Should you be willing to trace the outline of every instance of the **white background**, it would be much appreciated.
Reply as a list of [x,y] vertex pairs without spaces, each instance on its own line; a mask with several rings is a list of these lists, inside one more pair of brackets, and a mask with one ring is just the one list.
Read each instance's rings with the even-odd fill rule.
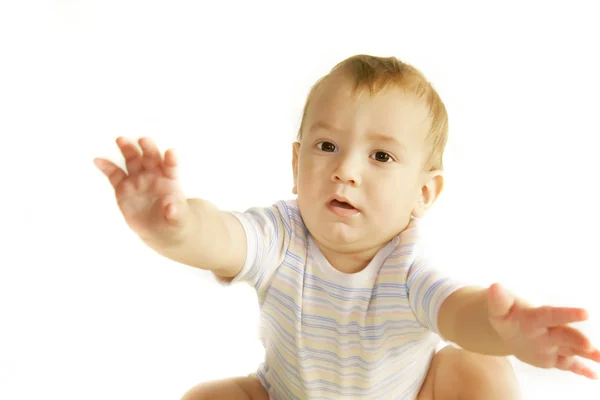
[[[188,197],[205,197],[224,209],[241,210],[291,197],[291,144],[298,126],[304,100],[312,83],[340,60],[356,53],[396,56],[422,69],[446,102],[450,117],[450,140],[446,151],[447,189],[427,221],[432,256],[454,275],[481,285],[499,281],[533,303],[587,307],[593,318],[579,325],[600,346],[599,256],[598,125],[600,85],[598,51],[599,25],[593,2],[489,2],[466,3],[386,2],[224,2],[209,6],[193,1],[6,1],[0,4],[1,249],[0,254],[0,399],[177,399],[197,382],[250,373],[261,360],[262,348],[257,339],[258,310],[255,295],[247,286],[219,287],[207,273],[169,261],[148,250],[126,226],[116,206],[110,186],[91,161],[98,155],[120,161],[114,139],[120,135],[153,137],[161,146],[177,148]],[[538,369],[514,362],[526,399],[599,399],[600,384],[562,371]]]

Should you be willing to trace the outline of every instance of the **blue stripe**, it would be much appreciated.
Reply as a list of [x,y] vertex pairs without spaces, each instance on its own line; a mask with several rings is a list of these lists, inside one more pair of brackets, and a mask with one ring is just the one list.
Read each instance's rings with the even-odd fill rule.
[[[259,377],[273,398],[280,400],[304,398],[319,399],[359,398],[402,399],[416,396],[424,379],[436,339],[428,330],[436,328],[435,320],[441,301],[456,287],[450,279],[435,274],[415,253],[417,236],[415,231],[400,235],[400,243],[391,251],[377,273],[386,272],[385,282],[379,281],[380,277],[371,277],[375,283],[361,282],[353,286],[332,280],[320,270],[311,251],[319,251],[309,246],[309,233],[303,222],[296,201],[281,201],[272,207],[251,209],[245,215],[250,224],[245,224],[256,255],[246,275],[239,278],[253,283],[258,293],[261,310],[259,333],[267,352],[265,363],[258,368]],[[349,346],[357,347],[357,351],[348,351]],[[331,379],[324,379],[323,374],[332,375]],[[323,268],[334,268],[324,264]]]

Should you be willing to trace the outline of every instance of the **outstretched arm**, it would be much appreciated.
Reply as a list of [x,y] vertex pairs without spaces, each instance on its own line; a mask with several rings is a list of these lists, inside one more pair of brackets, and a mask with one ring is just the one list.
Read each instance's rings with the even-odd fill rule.
[[114,190],[118,205],[128,225],[147,245],[160,254],[175,261],[194,267],[212,271],[224,278],[234,277],[242,268],[246,255],[246,239],[244,229],[238,220],[229,213],[221,211],[210,202],[200,199],[186,199],[178,178],[178,162],[173,149],[168,149],[163,156],[155,144],[150,138],[140,138],[139,143],[141,150],[130,140],[121,137],[116,140],[126,162],[126,169],[121,168],[111,161],[100,158],[95,158],[94,163],[108,179]]
[[593,379],[597,379],[597,374],[576,357],[589,359],[600,363],[600,352],[583,333],[567,324],[586,320],[589,316],[584,309],[576,308],[541,306],[533,307],[524,300],[514,295],[498,284],[494,284],[488,288],[466,287],[458,290],[448,297],[441,306],[438,318],[440,332],[443,337],[467,350],[484,354],[500,356],[513,355],[522,361],[540,368],[555,368],[575,373]]

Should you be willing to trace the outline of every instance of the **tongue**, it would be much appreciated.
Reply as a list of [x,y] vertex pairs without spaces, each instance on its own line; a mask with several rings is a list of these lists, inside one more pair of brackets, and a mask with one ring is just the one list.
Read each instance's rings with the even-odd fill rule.
[[331,204],[334,206],[347,209],[355,209],[351,205],[345,202],[341,202],[337,200],[332,200]]

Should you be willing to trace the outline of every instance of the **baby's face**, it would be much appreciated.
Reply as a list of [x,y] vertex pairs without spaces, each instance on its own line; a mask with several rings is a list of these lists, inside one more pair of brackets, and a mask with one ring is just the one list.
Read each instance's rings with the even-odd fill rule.
[[424,166],[429,150],[425,140],[430,125],[427,105],[398,88],[387,89],[371,97],[367,90],[353,95],[351,82],[342,76],[326,80],[315,94],[308,109],[301,142],[294,145],[294,187],[303,219],[312,236],[321,244],[342,251],[358,251],[382,245],[402,231],[408,224],[414,209],[420,202],[425,177]]

